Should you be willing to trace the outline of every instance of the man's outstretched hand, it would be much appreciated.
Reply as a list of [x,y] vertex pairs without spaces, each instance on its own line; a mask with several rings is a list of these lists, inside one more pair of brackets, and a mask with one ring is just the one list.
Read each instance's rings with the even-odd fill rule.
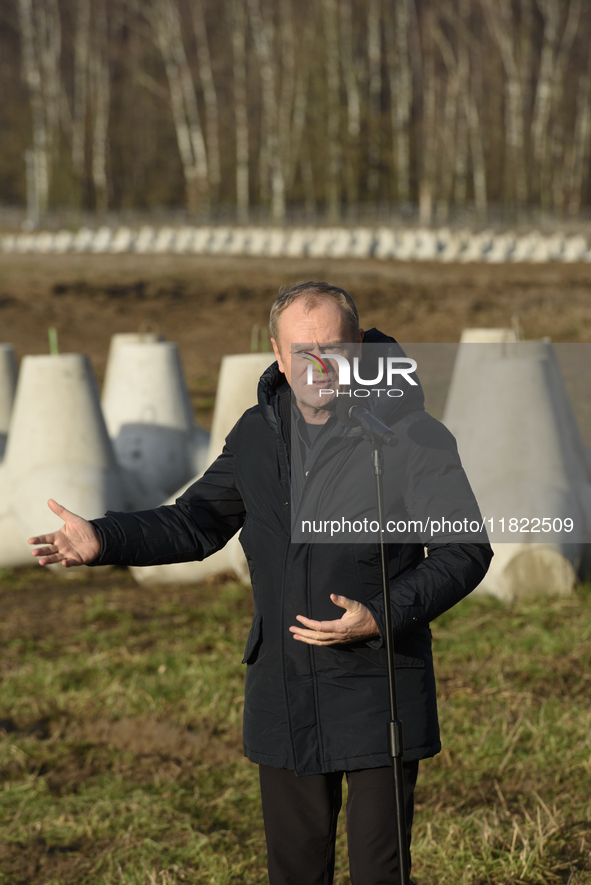
[[49,508],[59,517],[64,520],[64,524],[60,531],[30,538],[27,542],[32,545],[45,545],[36,547],[32,551],[32,556],[39,557],[39,564],[43,566],[48,564],[60,562],[66,567],[83,565],[92,562],[100,553],[100,540],[97,532],[93,525],[81,517],[72,513],[52,499],[48,501]]
[[303,626],[292,626],[288,629],[293,633],[294,639],[314,645],[325,646],[352,642],[377,637],[379,633],[375,620],[368,608],[360,602],[343,597],[332,593],[330,598],[336,605],[346,610],[344,615],[340,619],[329,621],[316,621],[300,615],[295,617]]

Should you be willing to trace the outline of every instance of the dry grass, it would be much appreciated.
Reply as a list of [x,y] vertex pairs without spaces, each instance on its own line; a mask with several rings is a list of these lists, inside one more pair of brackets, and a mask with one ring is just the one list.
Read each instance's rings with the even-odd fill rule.
[[[4,885],[109,885],[260,884],[267,881],[256,768],[242,757],[240,735],[243,671],[239,662],[252,611],[248,589],[221,579],[195,587],[139,588],[126,572],[80,572],[76,581],[35,569],[1,573],[0,633],[3,649],[0,714],[6,734],[0,742],[0,882]],[[591,807],[588,799],[591,770],[591,621],[588,590],[571,599],[524,604],[510,610],[489,599],[469,599],[435,623],[434,631],[444,752],[423,764],[417,791],[417,815],[413,841],[414,877],[422,885],[532,885],[591,882]],[[344,824],[340,823],[336,883],[349,885]]]

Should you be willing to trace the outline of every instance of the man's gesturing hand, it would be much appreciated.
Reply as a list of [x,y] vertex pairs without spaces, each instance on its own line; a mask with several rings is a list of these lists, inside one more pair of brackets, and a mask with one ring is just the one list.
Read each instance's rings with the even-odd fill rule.
[[82,565],[92,562],[100,554],[100,542],[98,534],[93,525],[81,517],[72,513],[51,498],[48,502],[49,508],[58,516],[64,520],[63,528],[56,532],[30,538],[27,542],[32,545],[48,545],[35,548],[31,551],[33,556],[39,557],[39,564],[43,566],[52,563],[61,562],[66,567]]
[[305,626],[293,626],[289,628],[295,639],[312,645],[325,646],[352,642],[377,637],[379,633],[376,623],[369,609],[361,603],[332,593],[330,598],[338,606],[345,609],[345,613],[340,619],[329,621],[317,621],[299,615],[295,618]]

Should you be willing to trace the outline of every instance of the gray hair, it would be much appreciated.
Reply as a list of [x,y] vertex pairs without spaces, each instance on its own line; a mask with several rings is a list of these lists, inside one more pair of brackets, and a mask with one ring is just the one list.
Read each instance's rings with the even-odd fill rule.
[[306,310],[312,309],[320,303],[330,298],[338,304],[342,312],[344,322],[354,341],[359,330],[359,317],[357,308],[351,296],[344,290],[325,282],[313,281],[308,281],[281,287],[277,298],[271,308],[269,322],[269,333],[271,338],[278,340],[278,325],[280,316],[287,307],[300,298],[305,298]]

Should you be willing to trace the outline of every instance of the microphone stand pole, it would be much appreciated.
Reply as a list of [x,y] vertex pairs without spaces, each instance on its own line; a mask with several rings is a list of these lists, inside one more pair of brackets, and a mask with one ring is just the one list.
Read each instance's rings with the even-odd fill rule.
[[378,520],[380,528],[380,550],[384,617],[386,641],[388,681],[390,712],[390,720],[387,725],[388,749],[392,764],[398,846],[399,870],[398,875],[400,885],[410,885],[410,869],[406,819],[402,760],[403,756],[403,740],[402,723],[398,718],[398,712],[396,688],[395,653],[394,647],[389,576],[389,564],[386,545],[384,541],[382,528],[385,524],[384,490],[383,485],[384,463],[381,444],[374,438],[372,457],[373,472],[376,478]]

